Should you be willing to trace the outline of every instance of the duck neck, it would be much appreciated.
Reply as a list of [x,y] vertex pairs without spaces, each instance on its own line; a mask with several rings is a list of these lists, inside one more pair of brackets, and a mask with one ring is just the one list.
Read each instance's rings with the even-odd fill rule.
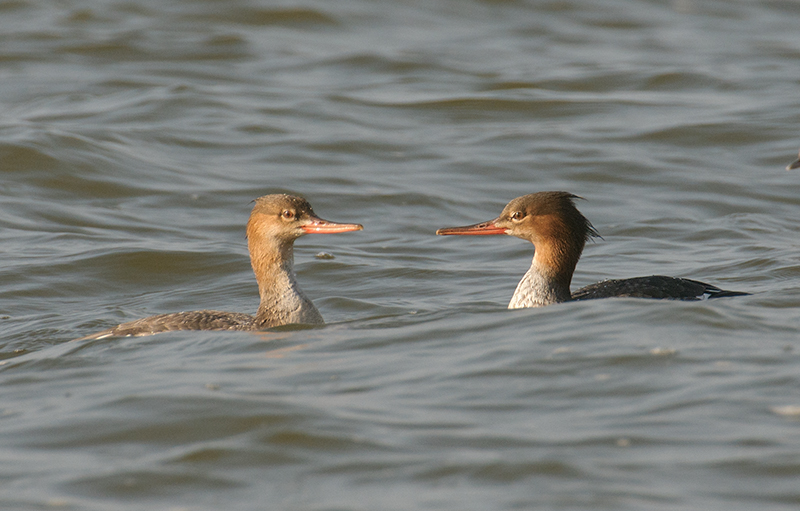
[[580,254],[580,249],[576,254],[574,248],[567,245],[550,242],[541,242],[536,244],[535,253],[531,266],[519,283],[509,304],[508,309],[538,307],[571,300],[570,287],[571,279]]
[[249,239],[251,262],[259,288],[260,304],[255,318],[258,326],[265,327],[293,323],[322,323],[322,317],[311,301],[307,298],[298,285],[293,268],[293,241],[286,241],[271,239]]

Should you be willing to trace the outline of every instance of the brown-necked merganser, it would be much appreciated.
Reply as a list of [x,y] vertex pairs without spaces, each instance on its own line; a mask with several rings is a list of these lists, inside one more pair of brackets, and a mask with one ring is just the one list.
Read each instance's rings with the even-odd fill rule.
[[568,301],[612,297],[632,297],[688,300],[750,294],[723,290],[712,285],[688,279],[660,276],[654,276],[602,281],[570,293],[570,284],[577,263],[587,240],[600,235],[574,205],[574,200],[581,197],[565,192],[556,191],[536,193],[519,197],[508,203],[497,219],[468,226],[437,229],[436,235],[484,235],[507,234],[532,242],[535,251],[531,267],[519,283],[509,304],[508,309],[535,307]]
[[252,267],[259,287],[260,304],[255,316],[247,314],[206,310],[163,314],[121,324],[115,327],[83,338],[88,339],[100,339],[113,336],[141,336],[177,330],[258,330],[288,324],[323,324],[324,320],[318,310],[299,288],[293,269],[293,243],[298,238],[309,233],[337,233],[362,230],[362,225],[326,221],[316,216],[310,204],[304,198],[280,194],[262,196],[255,200],[255,205],[247,223],[247,238]]

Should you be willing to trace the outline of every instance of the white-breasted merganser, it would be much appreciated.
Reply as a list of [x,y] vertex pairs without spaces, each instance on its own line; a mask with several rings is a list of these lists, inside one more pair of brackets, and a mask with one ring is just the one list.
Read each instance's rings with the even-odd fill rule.
[[318,310],[299,288],[293,269],[293,243],[298,238],[309,233],[337,233],[362,230],[362,225],[326,221],[316,216],[311,206],[304,198],[281,194],[258,197],[247,224],[247,238],[252,267],[257,281],[260,295],[260,304],[255,316],[247,314],[206,310],[163,314],[121,324],[112,328],[81,339],[99,339],[115,336],[141,336],[177,330],[259,330],[287,324],[323,324],[324,320]]
[[484,235],[507,234],[532,242],[535,251],[531,267],[519,283],[509,304],[508,309],[536,307],[562,302],[611,297],[631,297],[688,300],[750,294],[723,290],[712,285],[688,279],[660,276],[654,276],[602,281],[570,293],[570,284],[577,263],[587,240],[600,235],[574,205],[574,200],[581,198],[568,192],[555,191],[535,193],[516,198],[506,205],[499,217],[493,220],[468,226],[437,229],[436,235]]

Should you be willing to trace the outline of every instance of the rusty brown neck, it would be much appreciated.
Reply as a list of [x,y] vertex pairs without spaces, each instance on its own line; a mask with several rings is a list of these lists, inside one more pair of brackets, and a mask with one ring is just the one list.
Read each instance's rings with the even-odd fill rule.
[[265,327],[293,323],[307,323],[314,324],[323,323],[322,317],[314,305],[304,294],[297,283],[293,268],[293,239],[287,239],[276,236],[266,235],[254,228],[248,228],[248,242],[253,270],[258,284],[260,299],[260,303],[256,316],[257,327]]
[[535,253],[530,268],[518,285],[508,308],[536,307],[571,300],[570,287],[572,277],[585,244],[586,234],[584,226],[570,226],[561,219],[553,219],[542,232],[535,233],[528,239],[535,245]]

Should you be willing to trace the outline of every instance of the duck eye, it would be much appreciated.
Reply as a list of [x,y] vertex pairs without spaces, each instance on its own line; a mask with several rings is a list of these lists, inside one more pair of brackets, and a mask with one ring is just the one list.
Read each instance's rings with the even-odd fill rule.
[[287,220],[291,220],[295,217],[295,213],[293,211],[289,210],[284,210],[281,214],[282,217]]
[[511,216],[511,219],[515,221],[519,221],[520,220],[525,216],[523,212],[519,211],[515,211]]

